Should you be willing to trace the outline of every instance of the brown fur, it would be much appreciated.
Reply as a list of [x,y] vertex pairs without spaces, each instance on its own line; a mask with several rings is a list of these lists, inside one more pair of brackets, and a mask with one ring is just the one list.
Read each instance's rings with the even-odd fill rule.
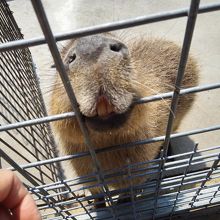
[[[86,114],[90,111],[92,112],[91,107],[86,106],[94,97],[87,97],[87,93],[94,93],[97,86],[95,83],[100,80],[100,72],[105,72],[105,81],[110,81],[117,89],[116,100],[114,105],[117,106],[123,101],[123,93],[128,95],[125,99],[125,106],[129,104],[130,100],[129,95],[135,93],[138,97],[143,97],[165,92],[172,91],[175,82],[180,54],[180,48],[172,42],[159,39],[141,39],[130,40],[126,43],[129,53],[129,57],[121,62],[113,58],[109,59],[107,54],[103,53],[100,59],[92,65],[84,63],[75,67],[70,67],[70,75],[77,100],[80,106],[80,110]],[[91,140],[96,149],[143,139],[164,135],[168,119],[170,100],[163,100],[134,106],[125,124],[120,128],[99,132],[88,127]],[[160,151],[161,143],[154,143],[116,151],[113,152],[101,153],[97,155],[103,171],[122,167],[130,163],[142,162],[154,159]],[[83,152],[88,150],[83,141],[83,137],[75,118],[58,121],[53,123],[55,134],[59,136],[61,143],[61,148],[63,148],[66,154],[74,154],[78,152]],[[50,110],[51,114],[57,114],[72,111],[70,103],[58,77],[52,96]],[[188,61],[182,86],[184,88],[196,86],[198,82],[198,71],[195,61],[190,57]],[[76,172],[79,176],[88,174],[94,172],[90,156],[72,160],[71,162]],[[179,102],[175,122],[175,130],[180,122],[191,106],[194,96],[190,96],[181,97]],[[72,47],[74,47],[75,42],[73,39],[62,52],[64,61],[66,62],[67,56]],[[110,185],[115,188],[128,187],[128,183],[122,179],[120,182]],[[136,184],[144,181],[144,178],[138,178],[132,182]],[[100,192],[98,187],[91,190],[94,193]],[[110,35],[102,35],[115,39],[117,37]],[[129,74],[121,74],[125,71],[129,71]],[[107,89],[112,85],[106,85]],[[86,110],[82,107],[88,107]]]

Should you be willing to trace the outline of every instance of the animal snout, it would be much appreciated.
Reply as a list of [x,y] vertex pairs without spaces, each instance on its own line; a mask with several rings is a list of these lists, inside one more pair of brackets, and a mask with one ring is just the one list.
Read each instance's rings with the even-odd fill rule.
[[95,36],[84,37],[79,39],[76,43],[76,45],[74,51],[69,56],[69,63],[71,63],[77,59],[78,58],[79,58],[85,62],[92,63],[90,62],[95,62],[101,57],[107,60],[115,56],[119,55],[124,57],[124,56],[128,55],[128,50],[125,44],[117,40],[97,35],[93,35]]

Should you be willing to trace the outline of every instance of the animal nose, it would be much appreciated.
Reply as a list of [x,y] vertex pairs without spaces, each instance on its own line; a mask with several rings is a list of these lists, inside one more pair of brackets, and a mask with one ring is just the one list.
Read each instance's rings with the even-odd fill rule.
[[[90,62],[98,60],[100,56],[104,55],[102,54],[108,54],[111,58],[114,52],[114,56],[121,55],[123,56],[128,54],[128,51],[126,46],[122,42],[109,38],[97,35],[93,36],[80,38],[76,45],[75,52],[76,56],[73,56],[71,61],[75,59],[76,57],[77,56],[86,61],[90,61]],[[111,53],[108,52],[113,52]]]
[[110,51],[116,54],[117,53],[125,56],[128,55],[128,50],[126,46],[126,45],[121,42],[117,41],[113,41],[109,43],[109,47]]
[[111,51],[116,52],[120,52],[122,49],[124,45],[122,43],[118,42],[114,43],[110,43],[109,48]]

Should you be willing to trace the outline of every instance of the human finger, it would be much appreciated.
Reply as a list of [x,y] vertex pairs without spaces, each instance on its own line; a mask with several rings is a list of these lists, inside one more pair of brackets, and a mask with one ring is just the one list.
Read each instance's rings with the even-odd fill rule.
[[0,204],[7,209],[8,209],[12,212],[13,218],[13,219],[20,220],[30,220],[28,219],[36,220],[40,220],[41,218],[36,206],[36,205],[33,199],[19,179],[12,171],[4,170],[0,170]]

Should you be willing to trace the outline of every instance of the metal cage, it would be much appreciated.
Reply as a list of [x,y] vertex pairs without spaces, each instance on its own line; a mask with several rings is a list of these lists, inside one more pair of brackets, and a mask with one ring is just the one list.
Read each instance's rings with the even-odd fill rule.
[[[170,142],[173,138],[220,130],[220,125],[172,134],[173,121],[179,96],[220,88],[220,83],[211,84],[185,89],[180,89],[185,67],[196,22],[197,14],[220,10],[220,3],[199,6],[200,0],[192,0],[189,8],[155,14],[77,30],[63,34],[53,34],[47,19],[41,0],[31,0],[43,32],[45,36],[24,40],[22,35],[5,0],[1,0],[0,5],[0,75],[1,79],[0,114],[1,131],[0,167],[10,169],[17,173],[33,196],[44,219],[162,219],[174,219],[178,217],[193,216],[199,214],[217,213],[220,207],[220,168],[220,146],[215,146],[200,150],[195,145],[192,151],[171,156],[167,154]],[[118,146],[111,146],[95,151],[90,140],[87,129],[82,120],[73,90],[68,82],[69,80],[59,53],[56,41],[58,41],[136,26],[171,19],[177,18],[187,16],[187,22],[175,87],[174,91],[168,93],[142,98],[135,104],[139,104],[156,101],[162,98],[166,99],[172,98],[171,110],[165,135]],[[74,111],[56,115],[48,116],[45,107],[34,65],[28,48],[46,43],[48,44],[56,66],[64,85]],[[111,151],[123,148],[150,143],[158,141],[164,141],[163,147],[159,158],[143,163],[129,165],[118,170],[103,171],[97,159],[97,154],[106,151]],[[49,122],[72,117],[77,117],[89,151],[73,155],[59,156],[50,129]],[[89,175],[70,179],[64,178],[60,162],[91,155],[96,172]],[[147,176],[149,180],[143,184],[136,186],[131,183],[129,189],[109,190],[108,183],[115,176],[126,174],[128,181],[141,175]],[[95,196],[104,196],[108,207],[100,209],[93,209],[92,201],[94,197],[83,193],[87,188],[96,186],[93,180],[98,180],[98,186],[102,188],[102,195]],[[117,204],[118,195],[122,192],[129,192],[130,201],[122,204]],[[205,162],[209,162],[208,166],[198,169]],[[91,183],[88,187],[81,186],[83,182]],[[179,173],[172,174],[178,169]]]

